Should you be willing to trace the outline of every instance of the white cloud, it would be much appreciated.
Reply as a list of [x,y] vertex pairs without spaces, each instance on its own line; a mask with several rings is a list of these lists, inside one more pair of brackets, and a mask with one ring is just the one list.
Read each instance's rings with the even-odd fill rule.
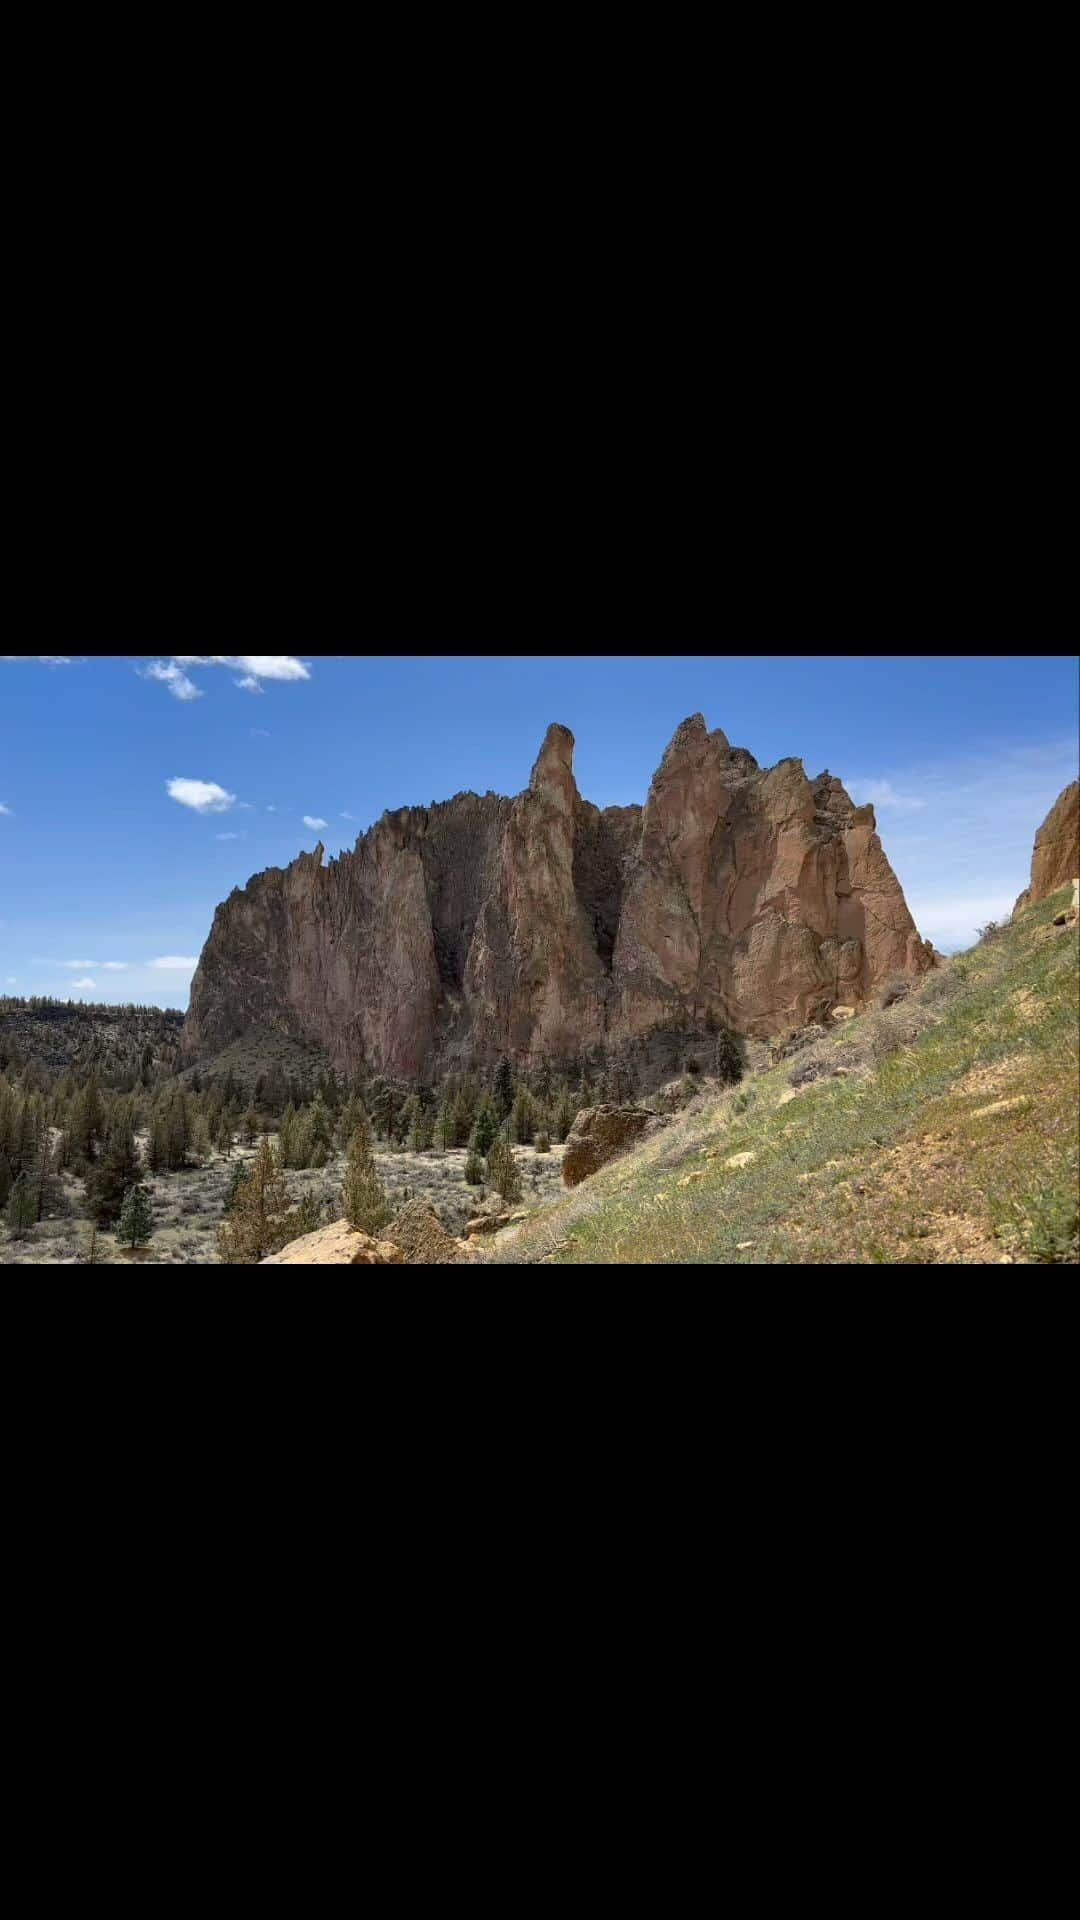
[[253,803],[241,802],[237,802],[237,809],[240,810],[254,811],[255,809]]
[[14,817],[13,816],[13,810],[8,806],[0,802],[0,814]]
[[926,807],[926,799],[915,795],[906,795],[898,792],[888,779],[855,779],[844,783],[853,800],[860,805],[869,803],[878,808],[900,811],[917,811]]
[[236,797],[216,783],[187,778],[177,777],[167,781],[166,785],[170,796],[179,803],[192,809],[201,814],[226,812],[235,803]]
[[127,970],[128,963],[112,961],[103,964],[105,970],[116,971]]
[[[1028,882],[1034,835],[1060,791],[1076,777],[1077,747],[1075,736],[1020,746],[986,741],[977,749],[936,761],[889,769],[883,784],[900,797],[922,796],[926,806],[905,820],[903,807],[878,823],[883,849],[899,879],[918,931],[948,952],[970,947],[987,921],[1008,919],[1015,899]],[[865,790],[869,783],[845,782],[849,791]]]
[[234,841],[243,836],[237,832],[231,831],[217,833],[214,837],[218,841]]
[[72,984],[74,990],[96,990],[96,982],[91,978],[87,977],[74,981]]
[[0,660],[7,661],[24,661],[36,659],[41,663],[51,667],[72,664],[76,658],[81,659],[85,657],[61,656],[0,656]]
[[174,660],[167,663],[158,661],[150,664],[145,670],[141,670],[141,677],[157,681],[167,685],[171,695],[181,701],[189,701],[202,697],[202,691]]
[[275,813],[277,810],[276,806],[272,804],[268,804],[266,810],[270,813]]
[[102,964],[92,959],[77,959],[58,963],[69,970],[79,971]]
[[[247,691],[262,692],[261,681],[294,682],[309,680],[311,676],[308,666],[293,656],[229,656],[172,656],[170,665],[179,671],[191,667],[224,667],[241,676],[233,683]],[[155,678],[165,678],[163,674],[156,674]]]
[[254,727],[248,730],[251,737],[262,738],[272,738],[270,730],[259,727]]
[[342,810],[340,817],[349,821],[356,822],[357,816],[346,810]]
[[6,981],[6,985],[13,986],[17,984],[17,977],[13,975],[8,975]]
[[304,815],[303,822],[309,829],[320,829],[327,827],[327,821],[321,817]]
[[152,959],[148,965],[157,970],[184,971],[193,972],[198,963],[196,957],[169,956],[165,956]]

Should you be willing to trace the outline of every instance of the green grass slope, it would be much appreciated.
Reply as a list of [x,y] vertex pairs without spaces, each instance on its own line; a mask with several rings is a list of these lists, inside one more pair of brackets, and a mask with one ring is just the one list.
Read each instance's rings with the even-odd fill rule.
[[663,1264],[668,1263],[1076,1263],[1080,1174],[1080,983],[1077,929],[1051,926],[1072,896],[1067,887],[934,973],[897,1005],[850,1020],[819,1044],[679,1119],[492,1246],[482,1262]]

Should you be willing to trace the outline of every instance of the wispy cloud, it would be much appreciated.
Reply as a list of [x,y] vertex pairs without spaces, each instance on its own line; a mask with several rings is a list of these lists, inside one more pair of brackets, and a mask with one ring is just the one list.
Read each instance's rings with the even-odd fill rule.
[[201,814],[225,812],[235,804],[236,796],[228,792],[217,783],[182,777],[175,777],[165,782],[169,796],[179,803]]
[[59,964],[68,970],[77,971],[83,971],[91,967],[95,967],[102,964],[92,959],[76,959],[59,962]]
[[5,815],[13,818],[13,809],[2,803],[0,803],[0,815]]
[[342,810],[340,817],[346,820],[353,822],[357,821],[357,816],[346,810]]
[[235,841],[244,836],[236,831],[218,832],[214,837],[218,841]]
[[127,970],[128,966],[126,962],[111,961],[103,963],[104,970],[111,971],[118,971]]
[[927,804],[926,799],[920,795],[900,793],[888,779],[856,779],[844,783],[852,798],[860,805],[869,803],[880,809],[890,809],[900,812],[921,811]]
[[173,697],[185,703],[202,697],[202,691],[191,679],[176,661],[165,662],[156,661],[150,663],[144,670],[137,669],[141,677],[165,684]]
[[153,959],[148,963],[153,969],[165,971],[193,971],[198,964],[197,957],[189,957],[168,955]]
[[17,976],[13,975],[8,975],[6,978],[6,984],[10,986],[14,986],[18,984]]
[[67,666],[85,658],[77,656],[5,656],[0,656],[0,660],[9,662],[35,660],[50,667]]
[[305,814],[303,817],[303,824],[311,829],[320,829],[327,827],[327,821],[320,817]]
[[96,983],[91,977],[86,977],[72,982],[73,989],[83,991],[96,990]]
[[270,730],[259,727],[254,727],[249,729],[250,736],[254,738],[272,738]]

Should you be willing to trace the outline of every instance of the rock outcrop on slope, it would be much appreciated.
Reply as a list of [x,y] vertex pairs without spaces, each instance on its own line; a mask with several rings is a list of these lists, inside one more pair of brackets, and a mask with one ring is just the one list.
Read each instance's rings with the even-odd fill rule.
[[579,797],[572,769],[573,735],[562,725],[549,726],[527,789],[515,798],[465,793],[432,808],[410,807],[386,814],[345,854],[323,866],[323,847],[255,876],[220,906],[193,980],[182,1050],[189,1061],[208,1058],[255,1023],[323,1048],[338,1070],[413,1078],[468,1062],[489,1064],[498,1058],[568,1060],[601,1042],[615,1049],[669,1023],[716,1021],[762,1039],[824,1015],[838,1002],[861,1007],[890,972],[919,973],[935,963],[931,947],[920,939],[878,838],[871,806],[857,807],[828,771],[809,780],[795,758],[766,770],[697,714],[677,727],[643,805],[599,809]]
[[1080,782],[1073,782],[1061,792],[1035,835],[1029,885],[1019,896],[1013,910],[1014,916],[1080,875]]
[[260,1264],[269,1265],[310,1264],[323,1265],[365,1264],[403,1264],[404,1256],[401,1247],[384,1239],[378,1239],[350,1226],[344,1219],[306,1234],[289,1243],[280,1252],[266,1257]]
[[567,1138],[562,1163],[562,1179],[566,1186],[576,1185],[637,1143],[649,1129],[657,1124],[656,1116],[648,1109],[601,1105],[580,1111]]

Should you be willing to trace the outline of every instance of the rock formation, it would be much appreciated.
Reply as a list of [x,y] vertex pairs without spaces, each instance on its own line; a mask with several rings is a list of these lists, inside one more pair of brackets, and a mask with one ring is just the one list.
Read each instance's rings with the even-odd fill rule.
[[609,1161],[623,1154],[657,1124],[656,1115],[649,1109],[602,1105],[579,1112],[567,1137],[562,1162],[562,1178],[565,1185],[572,1186],[594,1173]]
[[697,714],[676,728],[643,806],[596,808],[578,795],[572,769],[573,735],[560,724],[548,728],[527,789],[514,799],[465,792],[440,805],[387,812],[349,851],[323,866],[323,847],[255,876],[220,906],[195,974],[182,1045],[188,1062],[209,1057],[255,1023],[322,1048],[338,1070],[413,1078],[470,1062],[568,1060],[601,1042],[613,1050],[669,1023],[720,1023],[762,1039],[827,1014],[838,1001],[861,1008],[888,973],[919,973],[935,963],[931,948],[919,937],[876,833],[872,807],[857,807],[827,771],[809,780],[795,758],[766,770]]
[[1073,782],[1061,792],[1035,835],[1029,886],[1019,895],[1013,910],[1014,916],[1028,906],[1035,904],[1080,875],[1080,782]]
[[341,1220],[304,1235],[289,1243],[278,1253],[267,1257],[259,1264],[331,1264],[403,1264],[404,1255],[400,1247],[384,1239],[376,1239]]

